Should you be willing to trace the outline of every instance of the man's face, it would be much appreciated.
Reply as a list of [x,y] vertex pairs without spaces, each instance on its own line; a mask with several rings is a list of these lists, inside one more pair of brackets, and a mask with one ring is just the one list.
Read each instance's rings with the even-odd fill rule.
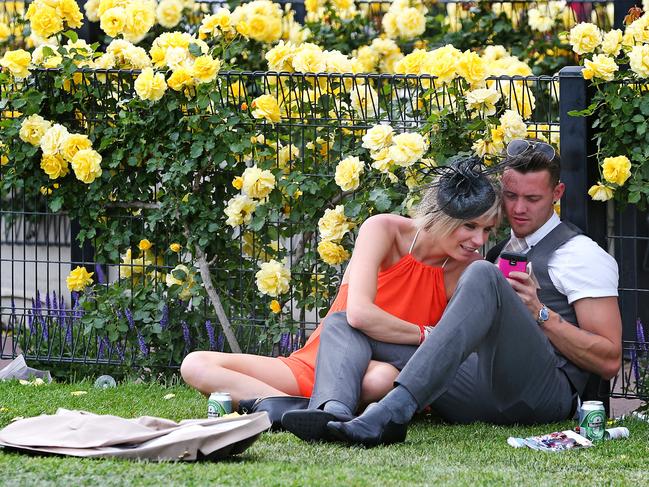
[[503,198],[506,215],[514,233],[518,238],[530,235],[540,228],[552,215],[554,202],[560,200],[565,188],[564,183],[559,183],[555,186],[551,186],[550,173],[545,170],[534,172],[523,173],[511,168],[504,171],[502,180],[503,186]]

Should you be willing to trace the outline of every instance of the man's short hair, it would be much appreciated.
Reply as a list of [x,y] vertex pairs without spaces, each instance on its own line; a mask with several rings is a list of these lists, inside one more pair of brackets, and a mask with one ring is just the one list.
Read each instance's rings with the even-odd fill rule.
[[[550,175],[550,182],[553,187],[557,185],[560,179],[560,157],[557,151],[552,159],[541,151],[531,148],[518,156],[507,156],[504,162],[507,168],[511,168],[524,174],[531,172],[548,171]],[[542,142],[536,139],[527,139],[533,141]]]

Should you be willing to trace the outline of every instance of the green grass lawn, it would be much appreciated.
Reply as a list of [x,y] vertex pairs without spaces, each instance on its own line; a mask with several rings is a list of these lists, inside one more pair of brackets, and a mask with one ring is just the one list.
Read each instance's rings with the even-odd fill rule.
[[[421,418],[410,427],[406,444],[371,449],[353,448],[332,444],[307,444],[287,433],[264,433],[256,443],[240,456],[220,463],[154,463],[117,460],[96,460],[59,457],[36,457],[0,451],[0,486],[82,485],[105,486],[146,485],[328,485],[472,485],[648,485],[649,424],[630,420],[621,423],[630,429],[630,439],[602,443],[591,449],[558,453],[547,453],[509,447],[506,443],[507,436],[528,436],[573,427],[569,422],[531,427],[496,427],[488,425],[452,426],[437,423]],[[131,417],[146,415],[166,417],[176,420],[206,416],[206,401],[199,394],[183,386],[166,387],[158,384],[125,384],[109,390],[94,389],[89,381],[72,384],[52,384],[39,387],[24,386],[12,381],[0,384],[0,428],[18,416],[27,417],[44,413],[54,413],[58,407]],[[72,391],[87,390],[87,395],[73,396]],[[165,401],[164,395],[174,393],[175,397]]]

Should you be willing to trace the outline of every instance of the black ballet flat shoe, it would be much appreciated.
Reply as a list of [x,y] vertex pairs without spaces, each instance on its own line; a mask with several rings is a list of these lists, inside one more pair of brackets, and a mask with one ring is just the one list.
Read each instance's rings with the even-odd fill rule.
[[307,409],[296,411],[290,411],[284,414],[282,418],[282,425],[284,429],[292,433],[299,438],[307,442],[324,441],[334,441],[337,439],[330,432],[327,427],[328,423],[334,421],[348,421],[352,419],[352,416],[342,415],[337,415],[318,409]]
[[266,412],[271,422],[271,431],[282,431],[282,417],[286,412],[296,410],[302,410],[307,408],[309,403],[309,398],[300,396],[270,396],[268,397],[245,400],[239,402],[238,412],[241,414],[261,412]]
[[388,411],[378,404],[371,404],[362,415],[348,422],[332,421],[327,424],[327,428],[330,434],[340,441],[355,445],[362,445],[366,447],[372,447],[404,442],[407,434],[407,424],[396,423],[385,419],[390,417]]

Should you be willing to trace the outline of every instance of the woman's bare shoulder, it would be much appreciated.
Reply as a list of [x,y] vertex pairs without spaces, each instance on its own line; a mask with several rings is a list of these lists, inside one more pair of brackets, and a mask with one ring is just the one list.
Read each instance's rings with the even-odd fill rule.
[[401,232],[410,229],[414,226],[414,221],[410,218],[394,214],[377,214],[370,217],[364,221],[361,227],[371,227],[392,228]]

